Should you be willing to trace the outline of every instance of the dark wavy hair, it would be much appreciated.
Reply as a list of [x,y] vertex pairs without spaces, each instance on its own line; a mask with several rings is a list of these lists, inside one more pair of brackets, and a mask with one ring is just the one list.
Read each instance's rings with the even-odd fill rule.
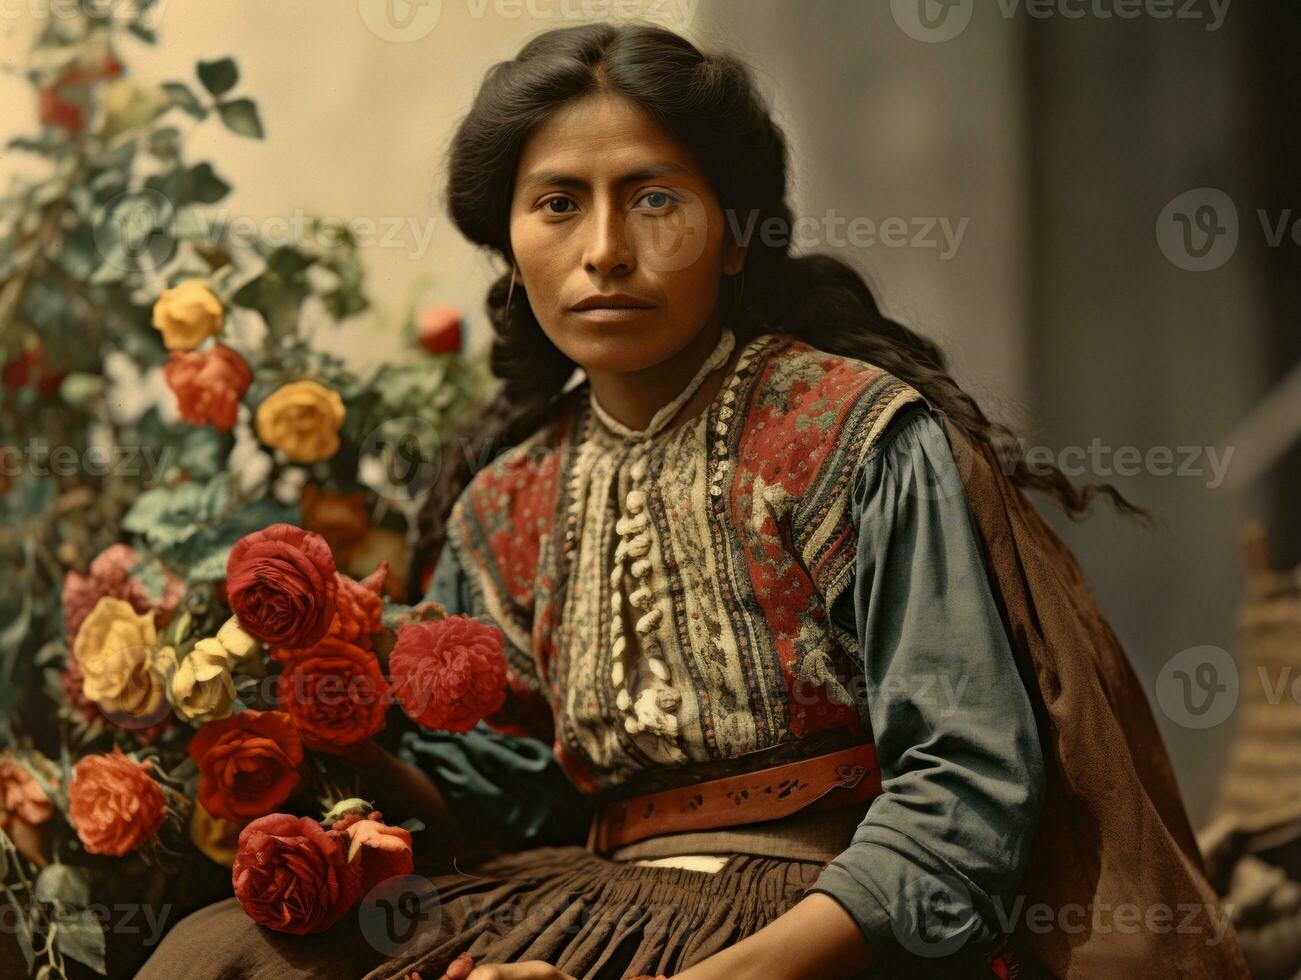
[[[509,237],[509,214],[518,162],[528,136],[563,104],[603,90],[631,99],[695,156],[726,215],[745,216],[730,227],[794,227],[787,198],[787,143],[742,61],[723,53],[706,54],[672,31],[644,23],[592,23],[550,30],[529,40],[514,59],[492,65],[450,145],[445,199],[451,217],[464,236],[505,260],[507,270],[489,287],[486,306],[495,333],[490,356],[491,369],[501,383],[487,403],[472,412],[458,439],[460,445],[487,446],[482,461],[523,440],[547,421],[577,365],[552,343],[536,320],[518,281],[508,308],[509,273],[514,263]],[[728,319],[740,346],[764,332],[789,334],[819,349],[873,363],[913,386],[971,436],[993,446],[1013,483],[1049,493],[1074,520],[1085,514],[1094,495],[1105,493],[1123,514],[1150,516],[1109,485],[1074,486],[1056,467],[1029,468],[1015,450],[1015,434],[991,420],[949,374],[945,353],[934,343],[885,315],[861,273],[829,254],[791,255],[788,236],[776,243],[754,235],[745,254],[744,285]],[[449,510],[473,474],[470,453],[446,454],[443,470],[420,516],[421,536],[414,551],[411,578],[412,601],[419,596],[420,574],[442,547]]]

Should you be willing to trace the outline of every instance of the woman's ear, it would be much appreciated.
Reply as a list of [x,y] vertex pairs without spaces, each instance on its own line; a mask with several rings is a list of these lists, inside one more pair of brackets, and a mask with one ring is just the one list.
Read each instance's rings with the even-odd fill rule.
[[748,245],[744,246],[738,244],[730,238],[724,247],[723,262],[723,272],[727,275],[735,275],[743,269],[745,258],[748,251]]

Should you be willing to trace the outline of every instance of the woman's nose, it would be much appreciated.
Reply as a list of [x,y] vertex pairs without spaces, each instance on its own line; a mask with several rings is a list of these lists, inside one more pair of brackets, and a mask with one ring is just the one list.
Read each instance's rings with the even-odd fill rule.
[[606,276],[619,271],[626,272],[634,268],[636,260],[631,248],[627,233],[627,216],[622,210],[612,207],[604,207],[595,210],[588,222],[587,237],[583,259],[584,267],[590,271]]

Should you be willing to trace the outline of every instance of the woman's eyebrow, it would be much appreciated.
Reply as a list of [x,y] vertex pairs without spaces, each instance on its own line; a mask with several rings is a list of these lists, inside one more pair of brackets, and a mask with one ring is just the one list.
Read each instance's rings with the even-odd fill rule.
[[[690,176],[691,172],[683,165],[670,161],[659,161],[617,177],[615,183],[619,185],[650,179],[671,174],[685,176]],[[522,178],[521,185],[529,186],[540,185],[557,185],[586,188],[589,184],[583,178],[557,170],[545,169],[534,171]]]

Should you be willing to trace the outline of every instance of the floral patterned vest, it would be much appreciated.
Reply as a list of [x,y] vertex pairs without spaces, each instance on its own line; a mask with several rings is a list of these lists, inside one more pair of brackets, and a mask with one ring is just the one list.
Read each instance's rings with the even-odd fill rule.
[[452,509],[447,538],[468,580],[472,612],[502,628],[508,665],[508,700],[486,723],[498,730],[547,740],[576,787],[589,794],[625,794],[770,765],[873,738],[865,708],[851,696],[852,678],[861,674],[859,640],[833,622],[828,610],[855,578],[856,537],[849,504],[855,474],[895,412],[923,396],[899,379],[866,362],[821,351],[787,334],[763,334],[748,343],[707,409],[677,427],[640,441],[617,434],[593,411],[586,382],[568,392],[552,421],[478,471]]

